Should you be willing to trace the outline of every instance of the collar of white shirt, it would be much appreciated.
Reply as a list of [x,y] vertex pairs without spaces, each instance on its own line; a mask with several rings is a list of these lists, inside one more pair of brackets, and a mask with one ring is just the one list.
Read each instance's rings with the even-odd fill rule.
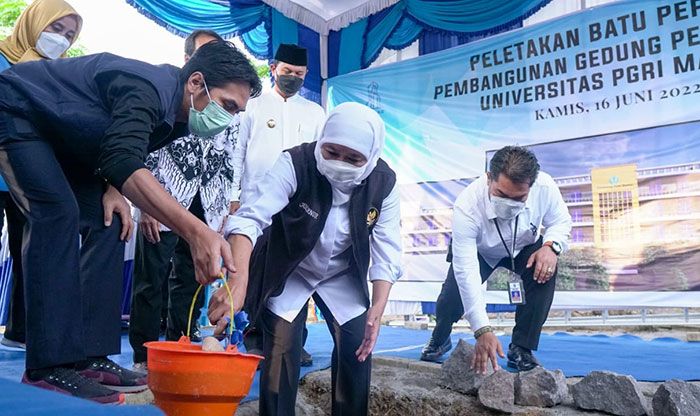
[[272,96],[274,96],[278,101],[283,102],[290,102],[298,100],[300,97],[300,92],[298,92],[292,96],[285,99],[273,86],[272,92]]

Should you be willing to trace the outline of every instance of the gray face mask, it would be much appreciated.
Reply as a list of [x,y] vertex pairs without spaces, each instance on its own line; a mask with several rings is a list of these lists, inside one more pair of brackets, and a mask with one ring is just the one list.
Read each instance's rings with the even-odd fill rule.
[[281,92],[287,96],[291,96],[297,93],[301,88],[303,84],[304,80],[296,76],[290,75],[277,75],[275,81]]
[[520,201],[516,201],[511,199],[494,196],[492,194],[491,198],[491,202],[493,205],[496,215],[499,219],[506,220],[510,220],[514,218],[521,213],[525,206],[525,202]]

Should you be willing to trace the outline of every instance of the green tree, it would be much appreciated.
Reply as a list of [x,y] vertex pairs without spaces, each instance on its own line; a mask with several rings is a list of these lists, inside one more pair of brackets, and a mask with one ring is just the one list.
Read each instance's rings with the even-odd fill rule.
[[[593,248],[574,248],[564,253],[559,257],[557,265],[557,274],[555,286],[557,291],[572,291],[576,290],[576,279],[584,280],[584,285],[591,290],[609,291],[609,275],[603,263],[601,251]],[[487,282],[487,286],[488,290],[507,290],[509,277],[505,268],[496,269]],[[683,281],[681,276],[676,273],[678,283]]]
[[640,266],[644,266],[649,265],[653,263],[658,259],[665,257],[669,255],[668,251],[665,246],[661,246],[652,245],[644,247],[642,254],[642,259],[640,262]]
[[599,249],[588,247],[583,248],[574,248],[568,251],[561,256],[558,262],[558,274],[556,287],[560,290],[576,290],[576,280],[581,279],[585,280],[587,286],[594,290],[609,291],[609,275],[603,263],[602,254]]
[[508,290],[509,277],[510,275],[508,270],[500,267],[494,270],[494,271],[487,281],[487,290]]
[[670,290],[683,291],[687,291],[690,289],[690,285],[687,276],[684,271],[677,267],[673,267],[671,271],[672,276],[673,280]]
[[684,270],[679,267],[675,266],[668,268],[664,265],[670,262],[672,263],[674,255],[664,246],[659,246],[653,245],[645,247],[642,253],[642,258],[639,264],[641,266],[656,270],[663,281],[663,290],[682,291],[687,291],[691,287],[687,276]]
[[576,288],[576,282],[575,267],[571,267],[570,257],[569,252],[565,252],[560,257],[557,264],[557,275],[555,285],[555,290],[568,291],[574,291]]
[[10,34],[15,23],[21,13],[27,6],[26,0],[0,0],[0,39],[3,39]]
[[270,75],[270,69],[268,64],[264,63],[259,64],[253,63],[255,67],[257,73],[260,78],[268,78]]
[[77,43],[76,43],[66,52],[67,56],[72,58],[86,55],[87,53],[85,46],[81,44]]
[[0,0],[0,26],[5,27],[12,27],[17,19],[21,13],[27,6],[26,0]]
[[[4,39],[11,34],[11,33],[16,21],[22,12],[27,6],[26,0],[0,0],[0,40]],[[68,50],[67,55],[70,57],[82,56],[86,54],[86,49],[83,45],[76,43]]]

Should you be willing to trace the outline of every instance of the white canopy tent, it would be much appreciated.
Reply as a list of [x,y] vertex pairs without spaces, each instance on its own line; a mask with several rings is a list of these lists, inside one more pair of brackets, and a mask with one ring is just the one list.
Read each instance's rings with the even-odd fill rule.
[[322,35],[328,35],[329,31],[342,29],[357,21],[393,5],[400,0],[263,0],[263,2],[276,9],[287,17],[312,29]]

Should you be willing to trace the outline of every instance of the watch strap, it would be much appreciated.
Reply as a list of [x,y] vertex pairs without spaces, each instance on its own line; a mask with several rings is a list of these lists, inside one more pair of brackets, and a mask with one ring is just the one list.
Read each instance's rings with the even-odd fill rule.
[[493,332],[493,330],[491,326],[488,325],[478,329],[474,332],[474,336],[476,340],[477,339],[482,335],[489,332]]
[[[548,247],[557,255],[559,255],[561,252],[561,246],[560,244],[553,241],[547,241],[543,243],[543,246],[547,246]],[[555,248],[555,243],[556,245],[559,248]]]

